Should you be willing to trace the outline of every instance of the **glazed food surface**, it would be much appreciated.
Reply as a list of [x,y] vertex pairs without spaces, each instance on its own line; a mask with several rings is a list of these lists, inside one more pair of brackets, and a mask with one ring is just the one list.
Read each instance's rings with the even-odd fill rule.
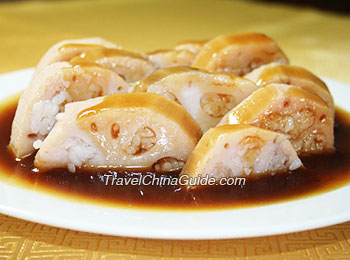
[[[25,186],[56,192],[69,199],[75,198],[84,201],[94,200],[104,204],[114,204],[128,206],[138,206],[150,208],[193,209],[220,208],[250,206],[288,200],[327,191],[350,183],[350,141],[350,115],[338,109],[336,114],[335,127],[335,139],[336,153],[329,155],[319,155],[302,158],[303,163],[306,168],[297,170],[292,173],[279,174],[254,180],[247,180],[243,188],[239,186],[219,186],[187,191],[183,188],[175,186],[133,186],[129,185],[121,186],[104,185],[103,174],[118,174],[118,176],[137,176],[142,174],[138,172],[127,173],[123,172],[101,171],[97,172],[77,171],[74,175],[67,170],[60,169],[44,172],[33,172],[33,157],[28,157],[20,162],[16,161],[7,149],[11,130],[11,125],[16,108],[15,101],[1,108],[0,115],[0,155],[0,177],[17,178],[24,182]],[[177,176],[179,172],[174,172],[173,177]],[[154,173],[143,173],[151,175]]]

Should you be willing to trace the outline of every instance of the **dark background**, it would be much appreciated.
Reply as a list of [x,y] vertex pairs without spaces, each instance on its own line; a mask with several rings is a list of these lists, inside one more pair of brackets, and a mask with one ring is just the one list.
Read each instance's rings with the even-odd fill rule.
[[340,13],[350,13],[350,0],[347,1],[341,0],[318,1],[316,0],[265,0],[254,0],[256,1],[263,2],[280,3],[289,5],[311,7],[325,11],[335,12]]

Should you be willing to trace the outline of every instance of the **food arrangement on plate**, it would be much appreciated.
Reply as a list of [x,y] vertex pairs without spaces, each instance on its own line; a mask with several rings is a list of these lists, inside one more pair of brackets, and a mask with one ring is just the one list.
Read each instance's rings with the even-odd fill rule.
[[[308,174],[311,167],[302,163],[318,156],[332,156],[336,151],[334,141],[335,107],[332,96],[324,82],[308,70],[289,64],[286,56],[274,41],[263,34],[249,33],[237,35],[220,35],[208,41],[190,41],[177,44],[173,49],[155,51],[147,53],[131,52],[103,39],[95,38],[62,41],[51,47],[39,62],[29,87],[21,95],[12,125],[9,149],[18,162],[30,159],[31,171],[54,174],[61,169],[66,176],[82,175],[99,176],[108,173],[168,175],[178,179],[184,175],[192,177],[213,177],[217,184],[222,178],[243,177],[253,181],[263,179],[265,184],[275,176]],[[194,186],[181,190],[183,198],[198,187]],[[212,187],[205,187],[209,194]]]

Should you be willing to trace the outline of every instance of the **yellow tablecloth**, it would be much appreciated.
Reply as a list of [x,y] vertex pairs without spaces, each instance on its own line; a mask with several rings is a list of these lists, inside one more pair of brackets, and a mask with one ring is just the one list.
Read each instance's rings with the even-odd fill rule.
[[[35,66],[41,56],[51,45],[63,39],[96,36],[101,36],[132,50],[146,51],[158,48],[167,48],[182,40],[208,39],[219,34],[255,31],[265,33],[275,39],[290,58],[291,63],[301,65],[317,74],[350,83],[349,71],[350,65],[350,17],[323,11],[250,1],[182,1],[120,0],[84,1],[20,1],[0,3],[0,73]],[[28,222],[0,214],[0,259],[23,259],[36,259],[40,257],[47,259],[191,259],[195,258],[228,259],[350,259],[350,222],[322,229],[285,235],[248,239],[201,241],[169,241],[114,237],[71,231]]]

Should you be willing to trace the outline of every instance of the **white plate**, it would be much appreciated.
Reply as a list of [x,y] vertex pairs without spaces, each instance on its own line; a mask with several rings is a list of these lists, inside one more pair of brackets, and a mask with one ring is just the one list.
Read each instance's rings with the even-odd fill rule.
[[[350,186],[345,186],[336,190],[319,195],[297,200],[269,205],[242,209],[211,210],[205,211],[170,211],[135,209],[127,209],[120,207],[106,207],[85,203],[71,202],[52,195],[34,191],[0,182],[0,212],[23,219],[59,227],[104,234],[149,238],[176,239],[200,239],[237,238],[280,234],[322,227],[343,222],[350,220]],[[0,83],[1,89],[0,96],[1,100],[24,89],[29,83],[33,69],[29,69],[6,74],[0,76]],[[337,81],[325,79],[335,99],[335,103],[348,111],[350,110],[350,103],[348,99],[350,95],[350,87]]]

